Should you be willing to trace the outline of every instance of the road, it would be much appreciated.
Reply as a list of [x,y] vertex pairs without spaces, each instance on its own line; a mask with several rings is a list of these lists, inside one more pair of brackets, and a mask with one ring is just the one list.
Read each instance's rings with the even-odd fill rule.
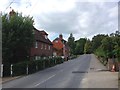
[[[34,74],[29,75],[15,80],[8,82],[3,84],[3,88],[82,88],[86,87],[87,88],[91,87],[90,83],[88,86],[88,82],[90,82],[91,81],[86,81],[86,79],[93,80],[93,76],[94,76],[93,72],[95,72],[95,70],[105,69],[105,67],[98,62],[98,60],[97,63],[95,61],[97,60],[94,55],[92,54],[85,54],[87,55],[82,55],[76,59],[70,60],[61,64],[55,66],[38,72]],[[113,86],[111,86],[107,85],[108,88],[113,87],[113,88],[117,88],[117,80]],[[99,86],[99,82],[98,84],[96,84],[97,88]],[[97,65],[99,68],[95,69]],[[94,82],[92,86],[94,86]],[[98,75],[99,71],[98,74],[96,71],[97,75]],[[96,77],[94,78],[99,78],[97,77]],[[103,86],[104,84],[104,83],[102,84]],[[93,74],[88,74],[91,73]],[[113,73],[112,76],[113,78]],[[99,65],[96,64],[98,64],[99,63]],[[102,83],[102,79],[101,82]],[[116,77],[115,78],[116,80]]]

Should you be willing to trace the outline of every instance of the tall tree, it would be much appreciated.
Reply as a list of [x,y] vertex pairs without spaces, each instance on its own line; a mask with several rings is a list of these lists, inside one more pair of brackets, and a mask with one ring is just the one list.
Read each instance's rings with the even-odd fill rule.
[[32,45],[34,40],[33,31],[33,23],[34,21],[32,17],[26,16],[21,16],[23,15],[12,11],[12,15],[10,11],[10,14],[6,14],[2,16],[2,43],[3,47],[2,49],[3,59],[3,63],[7,62],[11,63],[15,63],[25,60],[27,60],[29,56],[30,49]]
[[71,33],[69,38],[68,39],[68,45],[70,46],[70,50],[71,54],[75,54],[75,38],[74,38],[72,33]]
[[84,49],[84,53],[86,54],[90,54],[92,51],[92,42],[88,39],[85,44]]
[[109,37],[104,38],[102,41],[102,47],[108,58],[112,58],[113,54],[114,56],[114,51],[113,53],[115,43],[113,42],[113,38],[108,36]]
[[92,51],[94,52],[97,48],[101,46],[102,42],[101,41],[106,37],[108,36],[103,34],[99,34],[95,36],[92,38]]
[[114,47],[114,51],[113,49],[114,54],[118,59],[120,62],[120,36],[118,35],[114,37],[113,36]]
[[84,54],[84,47],[86,42],[86,38],[80,38],[80,39],[76,41],[76,45],[75,52],[77,54]]

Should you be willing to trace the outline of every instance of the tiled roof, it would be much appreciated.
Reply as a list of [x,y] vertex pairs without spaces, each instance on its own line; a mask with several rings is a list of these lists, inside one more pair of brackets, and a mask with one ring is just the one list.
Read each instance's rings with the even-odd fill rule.
[[[40,31],[35,28],[33,29],[38,33],[35,33],[35,39],[38,41],[45,42],[43,43],[51,44],[52,46],[52,42],[47,38],[47,40],[43,35],[43,33],[41,33],[41,31]],[[44,32],[46,33],[45,30]],[[48,34],[47,33],[47,35],[48,35]],[[43,32],[43,31],[42,31],[42,32]]]
[[43,30],[39,32],[43,33],[41,34],[48,35],[44,30]]
[[[67,41],[63,39],[61,40],[64,45]],[[61,38],[57,38],[52,41],[58,40]]]
[[[62,49],[63,48],[63,44],[67,47],[65,48],[69,48],[69,47],[66,40],[62,39],[61,41],[60,38],[57,38],[53,40],[53,47],[57,49]],[[57,41],[58,41],[58,43],[54,42]]]

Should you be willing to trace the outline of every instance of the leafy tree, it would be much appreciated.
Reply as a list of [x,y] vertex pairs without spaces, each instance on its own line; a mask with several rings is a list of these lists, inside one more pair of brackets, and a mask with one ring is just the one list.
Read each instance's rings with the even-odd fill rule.
[[73,34],[71,33],[69,38],[68,39],[68,45],[70,46],[70,50],[71,54],[75,54],[75,40],[74,42],[75,38],[74,39]]
[[88,54],[92,53],[92,42],[88,39],[85,44],[84,49],[84,53]]
[[94,53],[98,56],[101,57],[106,57],[106,54],[101,46],[97,48]]
[[108,37],[110,36],[107,37],[102,40],[102,47],[106,54],[108,58],[112,58],[114,54],[113,49],[114,51],[114,43],[112,37]]
[[108,36],[103,34],[99,34],[95,36],[92,38],[92,50],[93,52],[97,50],[96,49],[100,47],[102,43],[101,41],[106,37]]
[[77,54],[84,54],[84,47],[86,42],[86,38],[80,38],[80,39],[76,41],[76,45],[75,52]]
[[113,37],[113,41],[115,45],[114,46],[114,51],[113,49],[114,54],[118,59],[120,62],[120,38],[117,34],[117,36]]
[[33,31],[33,22],[34,22],[32,17],[26,16],[22,16],[22,14],[16,13],[12,14],[13,15],[9,14],[9,15],[6,14],[2,16],[2,43],[3,47],[2,48],[3,59],[3,63],[7,62],[11,63],[15,63],[23,61],[28,59],[30,51],[30,49],[32,45],[34,40]]

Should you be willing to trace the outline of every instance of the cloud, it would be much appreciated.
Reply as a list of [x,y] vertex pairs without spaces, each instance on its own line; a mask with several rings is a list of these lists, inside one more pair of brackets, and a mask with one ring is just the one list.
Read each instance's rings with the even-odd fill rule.
[[[29,14],[34,17],[35,23],[35,27],[39,29],[45,29],[48,33],[51,40],[52,40],[61,33],[63,33],[65,39],[67,40],[68,37],[70,33],[74,33],[73,34],[77,40],[78,39],[82,37],[86,37],[91,38],[95,35],[101,33],[109,34],[110,33],[115,32],[118,27],[118,17],[117,8],[118,10],[117,4],[118,0],[109,0],[109,3],[108,0],[83,0],[85,1],[81,0],[19,0],[15,0],[16,3],[14,3],[10,6],[13,8],[17,11],[21,12],[25,15],[29,15]],[[7,6],[9,5],[10,1],[8,3],[8,0],[5,0],[5,2],[2,2],[3,4],[1,7],[3,11],[5,8],[4,6],[8,7]],[[6,10],[7,13],[10,10]]]

